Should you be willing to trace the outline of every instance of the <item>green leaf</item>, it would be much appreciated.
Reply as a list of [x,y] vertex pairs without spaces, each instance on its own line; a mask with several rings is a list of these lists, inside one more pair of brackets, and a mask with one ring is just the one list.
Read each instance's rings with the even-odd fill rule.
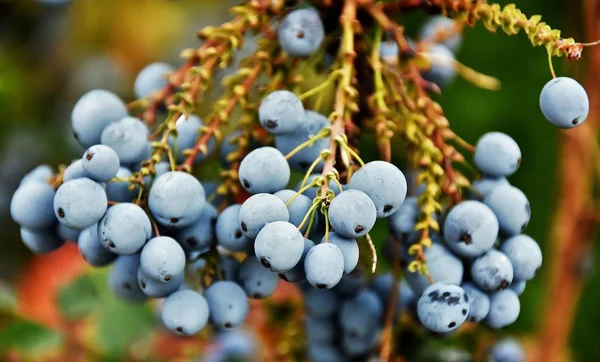
[[96,338],[97,344],[104,354],[111,356],[120,356],[135,342],[143,339],[149,336],[155,326],[156,317],[148,304],[133,304],[119,300],[110,294],[106,294],[106,298],[103,298],[101,306],[96,315],[98,318],[97,334]]
[[22,319],[16,319],[9,323],[0,333],[0,350],[14,349],[31,354],[41,353],[56,347],[62,342],[62,336],[58,333],[43,326],[35,322]]
[[97,308],[101,301],[100,297],[101,291],[99,288],[94,275],[83,275],[70,284],[63,288],[58,295],[58,303],[61,313],[66,317],[70,319],[79,319],[88,315],[93,312]]

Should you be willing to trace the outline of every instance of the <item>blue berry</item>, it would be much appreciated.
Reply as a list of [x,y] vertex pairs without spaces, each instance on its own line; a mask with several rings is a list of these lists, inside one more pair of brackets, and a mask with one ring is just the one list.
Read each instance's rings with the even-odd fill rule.
[[392,40],[387,41],[382,41],[380,45],[380,56],[384,62],[393,62],[397,61],[399,53],[399,48],[396,41]]
[[497,238],[499,229],[498,221],[493,211],[486,205],[478,201],[465,201],[458,204],[452,208],[446,218],[444,225],[444,237],[449,247],[455,252],[461,256],[471,258],[481,255],[492,248]]
[[54,208],[55,214],[59,221],[66,226],[73,229],[82,229],[99,221],[102,217],[107,209],[107,198],[104,189],[97,183],[87,178],[78,178],[66,182],[61,185],[56,192],[54,199]]
[[162,306],[161,315],[161,319],[166,328],[170,331],[181,335],[188,336],[196,334],[206,326],[209,318],[209,307],[205,298],[197,292],[189,290],[181,290],[172,294],[167,298]]
[[240,225],[244,233],[251,239],[255,239],[262,228],[268,223],[278,221],[289,221],[290,216],[287,208],[284,202],[279,198],[273,195],[264,193],[260,193],[252,196],[243,203],[239,211],[239,219]]
[[146,242],[152,235],[152,226],[150,220],[142,208],[135,204],[131,203],[119,203],[109,208],[98,224],[98,235],[104,247],[111,252],[122,255],[131,255],[139,252]]
[[510,285],[510,289],[514,291],[517,295],[521,295],[524,291],[526,287],[527,282],[523,280],[522,281],[514,280],[512,284]]
[[84,260],[90,265],[97,267],[105,266],[113,262],[117,257],[117,255],[107,250],[102,244],[98,234],[98,224],[94,224],[82,230],[77,240],[79,250]]
[[179,243],[183,246],[184,250],[191,250],[203,252],[208,251],[215,241],[215,227],[218,216],[218,211],[211,203],[205,203],[200,216],[194,223],[189,226],[182,229],[178,230],[176,237]]
[[504,241],[499,249],[510,259],[514,269],[514,279],[520,281],[527,281],[533,278],[542,264],[542,252],[537,242],[527,235],[522,234],[515,236]]
[[490,300],[489,296],[485,292],[481,291],[478,287],[471,283],[466,283],[462,285],[462,287],[466,294],[468,298],[469,306],[469,310],[467,319],[472,322],[478,322],[482,321],[486,317],[489,312],[490,306]]
[[346,355],[351,358],[355,358],[366,355],[375,348],[379,340],[379,337],[377,333],[372,334],[364,337],[360,337],[350,333],[344,333],[342,336],[342,349]]
[[383,304],[375,292],[368,290],[364,290],[351,299],[347,300],[342,304],[339,317],[340,324],[343,330],[353,336],[360,338],[365,338],[370,335],[374,334],[381,322],[384,312],[384,308]]
[[94,145],[86,150],[82,158],[82,166],[85,176],[93,180],[100,182],[105,182],[110,180],[115,177],[119,169],[120,163],[119,158],[115,151],[109,147],[104,145]]
[[331,290],[310,288],[304,295],[304,302],[307,315],[311,318],[326,320],[335,316],[339,307],[339,301],[336,295]]
[[[283,154],[287,154],[303,143],[309,140],[311,136],[317,135],[322,129],[331,125],[331,123],[328,118],[321,114],[310,110],[305,110],[305,119],[299,127],[293,132],[275,136],[275,144],[277,148]],[[323,150],[328,148],[330,137],[318,139],[312,146],[306,147],[294,154],[288,161],[292,168],[301,172],[306,172],[309,168],[320,155]],[[324,162],[321,160],[314,169],[315,172],[321,172]]]
[[262,266],[260,262],[254,257],[250,256],[241,263],[238,273],[238,281],[240,285],[245,291],[249,298],[260,299],[267,298],[273,293],[279,282],[279,278],[276,274]]
[[475,283],[483,290],[487,292],[493,292],[501,289],[505,289],[512,283],[513,277],[513,267],[510,261],[506,255],[496,249],[492,249],[475,259],[471,266],[471,275]]
[[359,271],[360,270],[356,270],[349,274],[343,275],[339,282],[331,289],[338,297],[347,299],[355,296],[362,290],[366,287],[366,280],[364,274]]
[[497,187],[501,185],[510,185],[509,181],[504,177],[492,178],[494,177],[484,177],[477,180],[472,183],[472,187],[479,194],[474,196],[477,198],[481,197],[485,198]]
[[60,239],[50,230],[28,229],[21,226],[20,232],[21,238],[24,244],[35,254],[44,254],[56,250],[64,244],[63,240]]
[[[463,277],[464,269],[462,261],[455,256],[442,245],[435,243],[425,251],[426,263],[429,273],[434,282],[444,282],[452,284],[460,285]],[[418,272],[408,272],[406,276],[407,281],[417,296],[421,294],[430,286],[427,277]]]
[[103,131],[110,123],[118,121],[128,115],[126,106],[119,97],[109,91],[97,89],[88,92],[79,99],[72,110],[71,118],[72,126],[75,137],[83,147],[88,147],[100,143],[101,135]]
[[[195,115],[191,115],[186,119],[185,115],[181,115],[175,123],[177,135],[178,136],[169,138],[169,144],[175,154],[178,161],[182,162],[188,157],[183,152],[194,147],[199,136],[201,137],[200,128],[204,126],[202,119]],[[216,145],[216,140],[212,136],[207,144],[207,154],[199,152],[194,161],[197,163],[202,161],[207,158],[209,154],[213,152]]]
[[324,26],[319,14],[315,9],[307,8],[292,11],[283,18],[278,30],[278,36],[279,44],[286,53],[292,56],[301,57],[307,57],[314,53],[320,46],[323,41],[325,34]]
[[529,201],[523,192],[517,188],[509,185],[502,185],[495,188],[484,200],[485,204],[492,209],[498,220],[500,232],[508,237],[517,235],[524,231],[528,224],[531,216],[531,210]]
[[339,283],[344,273],[344,260],[342,252],[336,245],[329,243],[325,243],[316,245],[310,249],[306,256],[304,263],[306,278],[311,285],[319,289],[330,289]]
[[[341,236],[335,232],[329,232],[329,242],[335,245],[339,248],[342,253],[344,260],[344,274],[347,274],[353,271],[356,267],[358,263],[359,257],[359,249],[358,244],[355,239],[347,238]],[[324,236],[323,238],[322,243],[324,242]]]
[[486,324],[491,328],[495,329],[499,329],[510,325],[516,321],[520,312],[520,302],[517,294],[512,289],[506,289],[490,295],[490,310],[485,320]]
[[477,142],[474,156],[475,164],[485,175],[493,177],[503,177],[511,175],[519,168],[521,161],[521,151],[517,143],[509,136],[503,133],[497,132],[490,132],[483,135]]
[[[107,197],[109,201],[120,202],[130,202],[136,198],[137,194],[136,189],[131,190],[129,189],[130,183],[127,181],[109,181],[106,186],[106,190]],[[116,178],[128,180],[132,175],[130,170],[124,167],[120,167],[116,174]]]
[[79,178],[86,177],[85,173],[83,169],[83,163],[82,159],[79,159],[74,161],[64,170],[63,175],[63,182],[69,181],[73,179]]
[[326,319],[314,317],[309,315],[304,321],[305,330],[307,341],[309,349],[311,344],[335,344],[336,331],[337,327],[334,322],[334,319],[324,318]]
[[292,92],[285,90],[279,90],[271,93],[264,98],[259,106],[258,115],[261,125],[270,133],[276,135],[290,133],[298,129],[304,121],[305,117],[305,113],[303,105],[299,98]]
[[459,31],[454,30],[456,24],[454,20],[441,15],[431,17],[424,23],[420,31],[419,36],[419,40],[429,42],[434,41],[438,33],[445,34],[445,33],[454,34],[449,37],[445,37],[445,41],[441,43],[454,52],[456,52],[462,43],[462,37]]
[[430,62],[432,63],[430,68],[422,73],[423,78],[438,85],[439,87],[444,88],[450,85],[456,76],[456,69],[450,64],[437,64],[437,59],[441,59],[444,63],[454,61],[455,57],[451,50],[441,44],[434,44],[429,46],[426,52],[432,54],[435,58]]
[[310,239],[304,238],[304,248],[302,256],[299,262],[291,269],[285,272],[279,273],[279,277],[285,281],[290,282],[296,282],[301,281],[306,279],[306,276],[304,268],[304,261],[308,252],[315,244]]
[[272,193],[284,189],[289,182],[290,174],[290,168],[284,156],[277,149],[270,147],[261,147],[247,154],[241,162],[239,169],[239,178],[242,185],[247,191],[253,194],[262,193]]
[[217,240],[221,246],[231,251],[238,252],[248,250],[252,244],[252,240],[245,235],[241,228],[239,217],[241,206],[242,205],[237,204],[231,205],[221,212],[217,219],[217,222],[215,228]]
[[59,238],[66,242],[68,241],[77,243],[78,238],[82,230],[75,229],[71,229],[60,223],[59,222],[56,226],[56,232]]
[[574,79],[567,77],[559,77],[549,81],[543,88],[540,95],[540,107],[546,119],[556,127],[565,129],[572,128],[581,124],[585,121],[589,113],[590,104],[588,96],[584,88]]
[[121,162],[126,164],[138,162],[145,157],[149,151],[148,134],[148,130],[145,124],[140,120],[134,117],[126,117],[112,123],[105,128],[101,135],[101,143],[113,149],[117,154]]
[[[370,286],[378,295],[384,305],[388,306],[393,285],[393,274],[388,272],[389,273],[381,274],[373,279]],[[416,300],[416,295],[406,281],[403,279],[398,286],[398,290],[395,313],[400,313],[407,310]]]
[[110,289],[120,298],[130,302],[140,302],[146,300],[147,296],[143,292],[140,287],[137,280],[137,272],[140,266],[140,254],[136,254],[134,255],[125,255],[117,257],[110,272],[108,281]]
[[356,238],[364,236],[373,228],[377,217],[377,210],[374,203],[368,195],[358,190],[350,189],[342,192],[331,201],[328,214],[330,223],[335,232],[340,235],[349,238]]
[[38,182],[30,182],[19,187],[15,192],[11,200],[10,209],[11,218],[22,227],[30,229],[45,229],[50,227],[56,223],[56,218],[54,214],[53,204],[55,196],[55,192],[53,188],[46,183]]
[[151,238],[144,246],[141,252],[140,266],[144,274],[157,281],[164,282],[168,282],[178,275],[183,273],[186,260],[184,251],[178,243],[172,238],[164,236]]
[[391,231],[394,235],[397,238],[405,244],[411,244],[418,239],[420,232],[414,229],[418,220],[420,210],[418,206],[418,202],[416,197],[412,196],[405,199],[401,206],[389,218],[389,224]]
[[441,333],[446,333],[451,332],[459,328],[466,320],[469,310],[469,302],[464,290],[459,286],[443,282],[438,282],[425,289],[417,304],[417,311],[419,319],[426,328],[434,332]]
[[517,340],[510,338],[506,338],[501,340],[494,343],[491,347],[489,354],[491,358],[491,362],[524,362],[526,359],[526,355],[525,351],[523,347]]
[[39,165],[25,175],[22,179],[19,186],[22,186],[27,183],[32,182],[37,182],[48,183],[48,180],[53,176],[54,172],[50,166],[46,165]]
[[145,98],[160,90],[168,85],[168,75],[174,71],[174,67],[167,63],[161,62],[157,62],[148,65],[139,72],[135,80],[134,85],[135,94],[137,98]]
[[266,224],[258,234],[255,241],[254,247],[257,259],[266,267],[277,273],[288,271],[298,264],[303,254],[304,246],[304,239],[302,235],[294,225],[285,221],[277,221]]
[[316,362],[341,362],[345,361],[345,359],[339,350],[335,348],[335,346],[327,344],[309,344],[308,349],[308,354],[311,361]]
[[240,286],[233,282],[229,281],[218,281],[213,284],[205,291],[204,296],[208,304],[210,312],[210,320],[217,328],[224,329],[230,329],[238,326],[243,323],[247,316],[249,311],[249,305],[248,300],[244,291]]
[[163,298],[168,296],[175,292],[183,285],[184,281],[184,274],[182,273],[175,275],[171,280],[166,283],[161,282],[153,279],[144,274],[143,270],[139,268],[137,273],[137,277],[138,283],[143,292],[149,297],[154,298]]
[[200,182],[193,176],[187,173],[179,171],[172,171],[163,174],[156,178],[151,186],[148,198],[148,205],[153,217],[162,225],[172,227],[180,228],[191,225],[200,217],[205,201],[205,196],[203,188]]
[[[289,214],[289,222],[298,227],[313,204],[312,199],[300,193],[287,207]],[[296,195],[296,191],[287,189],[276,192],[274,195],[286,203],[293,197]],[[308,219],[300,231],[304,233],[306,232],[310,219]],[[313,232],[316,228],[318,223],[318,217],[315,216],[315,220],[313,222]]]
[[373,161],[364,165],[353,175],[349,184],[350,188],[362,191],[372,200],[376,207],[378,218],[388,217],[399,209],[406,197],[407,191],[407,183],[404,174],[394,165],[388,162],[382,161]]

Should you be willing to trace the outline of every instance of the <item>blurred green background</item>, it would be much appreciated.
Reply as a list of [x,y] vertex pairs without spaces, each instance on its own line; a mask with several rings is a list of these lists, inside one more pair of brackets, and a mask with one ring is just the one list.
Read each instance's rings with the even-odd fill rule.
[[[138,71],[150,62],[163,61],[179,64],[179,50],[198,45],[194,32],[207,24],[216,25],[226,19],[226,8],[236,1],[164,0],[73,0],[62,3],[0,0],[0,238],[2,245],[0,256],[0,277],[7,290],[18,284],[19,277],[33,255],[20,243],[17,225],[10,220],[8,209],[10,198],[22,175],[37,164],[46,163],[56,166],[78,157],[82,151],[72,138],[70,128],[70,109],[80,95],[93,88],[103,88],[116,92],[128,101],[133,100],[133,80]],[[557,151],[558,131],[544,120],[538,106],[539,92],[550,77],[544,49],[532,47],[523,34],[513,37],[502,34],[490,34],[481,25],[465,31],[465,39],[457,58],[467,65],[501,80],[502,88],[495,92],[481,90],[458,78],[440,99],[453,130],[473,144],[481,134],[490,131],[509,133],[519,144],[523,154],[522,167],[509,181],[524,191],[530,200],[533,214],[527,232],[539,242],[544,253],[548,254],[548,239],[557,193]],[[600,361],[600,345],[597,341],[597,330],[600,320],[600,275],[595,268],[587,281],[571,338],[575,361]],[[547,23],[564,30],[563,35],[586,41],[582,36],[579,1],[559,0],[524,0],[515,2],[527,15],[541,14]],[[501,333],[526,334],[535,330],[543,312],[549,265],[545,264],[536,278],[527,284],[527,289],[521,298],[522,311],[517,323]],[[585,78],[585,62],[565,64],[563,60],[555,60],[558,74],[568,74],[583,82]],[[411,15],[407,20],[409,35],[413,35],[424,15]],[[374,157],[365,149],[366,159]]]

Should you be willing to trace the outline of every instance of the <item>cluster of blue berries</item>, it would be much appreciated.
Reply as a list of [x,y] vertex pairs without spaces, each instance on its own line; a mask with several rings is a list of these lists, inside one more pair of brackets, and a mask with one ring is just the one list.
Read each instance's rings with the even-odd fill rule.
[[[484,176],[473,183],[469,199],[461,202],[439,216],[442,226],[440,234],[434,233],[432,246],[425,251],[427,269],[434,284],[430,285],[428,278],[421,274],[408,272],[405,278],[415,294],[419,296],[417,307],[418,318],[425,327],[436,333],[449,333],[457,329],[465,322],[483,322],[493,329],[506,327],[516,321],[520,311],[519,295],[524,291],[526,282],[532,279],[542,264],[542,253],[537,243],[530,237],[522,233],[530,220],[530,206],[526,196],[506,179],[518,169],[521,161],[521,152],[516,142],[505,133],[491,132],[482,136],[477,143],[474,157],[475,163]],[[390,229],[393,235],[401,244],[400,258],[406,263],[410,260],[408,249],[420,236],[414,229],[419,211],[416,197],[409,197],[399,210],[390,217]]]

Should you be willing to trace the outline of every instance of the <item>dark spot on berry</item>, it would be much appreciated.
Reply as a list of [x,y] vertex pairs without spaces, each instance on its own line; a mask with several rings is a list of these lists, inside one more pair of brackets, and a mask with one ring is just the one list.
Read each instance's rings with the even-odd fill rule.
[[268,268],[270,268],[270,266],[271,266],[269,262],[266,258],[262,257],[261,259],[260,257],[260,261],[262,265]]
[[193,237],[189,237],[186,239],[186,243],[190,246],[194,246],[197,245],[197,240]]
[[305,33],[302,31],[297,31],[297,35],[296,33],[297,38],[302,39],[305,37]]
[[580,121],[576,118],[572,120],[572,124],[575,125],[577,125],[579,122]]
[[124,288],[128,290],[131,290],[132,288],[130,284],[128,283],[124,283],[123,285],[123,289]]
[[386,213],[390,212],[393,208],[393,206],[391,205],[385,205],[383,209],[384,213]]
[[78,136],[77,132],[73,132],[73,134],[76,140],[79,140],[79,136]]
[[450,293],[449,292],[445,292],[442,294],[443,295],[441,296],[446,298],[450,296]]
[[241,222],[241,227],[244,232],[247,232],[248,230],[248,229],[245,223],[243,222]]
[[503,280],[500,285],[500,289],[502,290],[507,288],[510,284],[507,280]]
[[259,286],[263,285],[262,284],[262,282],[261,281],[257,281],[256,285]]
[[241,231],[240,230],[236,230],[235,234],[234,235],[235,238],[238,239],[242,237],[243,235]]
[[233,326],[233,324],[229,322],[226,322],[224,325],[225,328],[232,328]]
[[166,275],[164,278],[164,281],[170,281],[171,280],[171,276],[170,275]]
[[459,236],[459,240],[463,242],[468,245],[472,244],[472,236],[470,233],[466,232],[461,232]]
[[456,326],[456,323],[454,322],[452,322],[447,325],[449,326],[447,327],[452,328]]
[[250,184],[245,178],[242,182],[244,187],[247,189],[250,188]]
[[267,120],[266,122],[266,126],[267,128],[272,129],[276,127],[277,127],[277,122],[273,120]]
[[520,156],[517,161],[517,164],[519,167],[522,161],[522,159]]
[[108,245],[110,248],[114,248],[116,245],[115,246],[114,242],[110,241],[108,241]]
[[350,330],[349,332],[348,330],[348,336],[352,338],[358,337],[358,333],[354,330]]
[[144,281],[142,280],[141,279],[140,284],[141,288],[144,289],[146,288],[146,285]]
[[467,294],[464,294],[464,299],[467,304],[469,302],[469,298]]
[[529,223],[524,223],[521,227],[521,232],[523,232],[526,228],[528,224]]
[[178,223],[179,219],[180,218],[170,218],[170,222],[173,224],[174,224]]
[[63,218],[65,215],[65,213],[63,209],[62,208],[58,208],[57,212],[59,216],[59,217]]
[[357,233],[362,233],[360,232],[364,231],[364,227],[360,225],[358,226],[353,230]]
[[461,311],[463,315],[467,315],[467,310],[466,309],[462,309],[462,311]]
[[88,152],[86,155],[86,160],[91,161],[94,155],[94,153],[93,152]]
[[176,330],[176,332],[181,333],[183,333],[183,329],[182,327],[178,327],[174,330]]
[[279,273],[278,275],[281,279],[285,281],[289,281],[286,275],[282,273]]
[[477,321],[476,317],[472,317],[471,320],[472,322],[476,322]]
[[319,289],[325,289],[328,287],[324,284],[320,283],[315,286]]

